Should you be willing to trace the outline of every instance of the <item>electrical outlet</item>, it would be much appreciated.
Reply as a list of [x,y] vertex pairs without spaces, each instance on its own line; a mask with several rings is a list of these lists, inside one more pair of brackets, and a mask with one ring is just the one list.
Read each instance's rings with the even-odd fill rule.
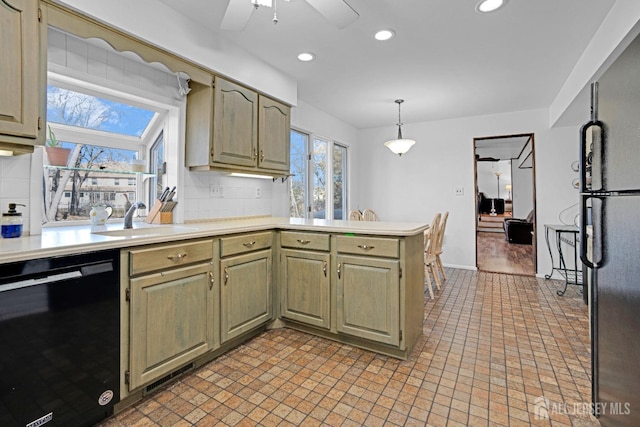
[[261,189],[260,187],[256,187],[256,191],[255,196],[257,198],[261,198]]
[[463,196],[464,194],[464,188],[462,187],[456,187],[454,191],[455,196]]
[[212,184],[211,186],[210,184],[210,197],[217,198],[222,198],[223,196],[222,186],[220,186]]

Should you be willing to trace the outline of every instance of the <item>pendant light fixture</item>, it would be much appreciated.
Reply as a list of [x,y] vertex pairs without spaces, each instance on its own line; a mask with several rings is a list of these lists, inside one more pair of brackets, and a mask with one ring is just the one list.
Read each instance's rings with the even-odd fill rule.
[[401,126],[402,126],[401,117],[400,107],[404,100],[400,99],[394,100],[398,105],[398,112],[399,110],[398,119],[398,135],[397,139],[388,141],[383,144],[388,148],[394,153],[400,156],[405,153],[415,144],[415,140],[408,139],[404,139],[402,135]]

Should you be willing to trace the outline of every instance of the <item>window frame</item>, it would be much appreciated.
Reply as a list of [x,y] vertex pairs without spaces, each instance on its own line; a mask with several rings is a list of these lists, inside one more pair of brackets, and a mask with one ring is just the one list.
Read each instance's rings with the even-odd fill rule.
[[[137,137],[57,123],[46,123],[54,132],[58,140],[71,143],[82,144],[133,151],[137,153],[137,158],[146,160],[146,166],[149,166],[150,149],[161,134],[165,134],[169,118],[168,104],[166,109],[159,105],[151,94],[147,100],[137,95],[130,95],[110,86],[108,80],[102,84],[97,84],[86,79],[71,77],[49,70],[47,74],[47,84],[58,87],[154,111],[154,115],[140,137]],[[146,177],[138,173],[134,176],[123,173],[122,179],[127,178],[135,178],[136,200],[147,200],[149,196],[149,190],[144,182]],[[90,219],[76,220],[48,221],[43,215],[42,222],[43,227],[50,227],[89,224]],[[104,195],[98,195],[100,201],[104,200]],[[164,161],[166,162],[166,151]]]
[[[320,141],[327,144],[327,164],[325,174],[331,179],[326,179],[325,186],[325,200],[324,204],[325,220],[334,220],[334,208],[333,204],[334,190],[334,155],[333,157],[335,147],[339,147],[344,150],[342,164],[343,190],[342,201],[343,205],[342,210],[344,220],[348,219],[349,205],[349,145],[312,133],[293,127],[290,130],[291,133],[295,132],[305,137],[305,169],[303,173],[304,177],[304,216],[301,218],[310,219],[314,219],[313,202],[314,183],[313,182],[313,167],[311,167],[313,145],[315,141]],[[291,200],[288,207],[291,212]]]

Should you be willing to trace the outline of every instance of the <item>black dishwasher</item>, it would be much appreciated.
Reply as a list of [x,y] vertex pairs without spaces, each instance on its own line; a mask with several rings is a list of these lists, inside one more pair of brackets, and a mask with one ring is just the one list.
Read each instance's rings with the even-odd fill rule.
[[120,332],[119,287],[119,250],[109,250],[68,256],[37,259],[0,265],[0,426],[90,426],[113,414],[114,404],[119,400]]

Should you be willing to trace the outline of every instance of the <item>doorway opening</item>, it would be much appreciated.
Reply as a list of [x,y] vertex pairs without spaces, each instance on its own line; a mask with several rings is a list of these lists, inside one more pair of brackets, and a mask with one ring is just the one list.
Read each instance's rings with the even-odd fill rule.
[[476,265],[479,271],[527,275],[535,275],[537,269],[536,248],[536,226],[535,152],[534,133],[474,138],[474,175],[477,200],[476,207]]

